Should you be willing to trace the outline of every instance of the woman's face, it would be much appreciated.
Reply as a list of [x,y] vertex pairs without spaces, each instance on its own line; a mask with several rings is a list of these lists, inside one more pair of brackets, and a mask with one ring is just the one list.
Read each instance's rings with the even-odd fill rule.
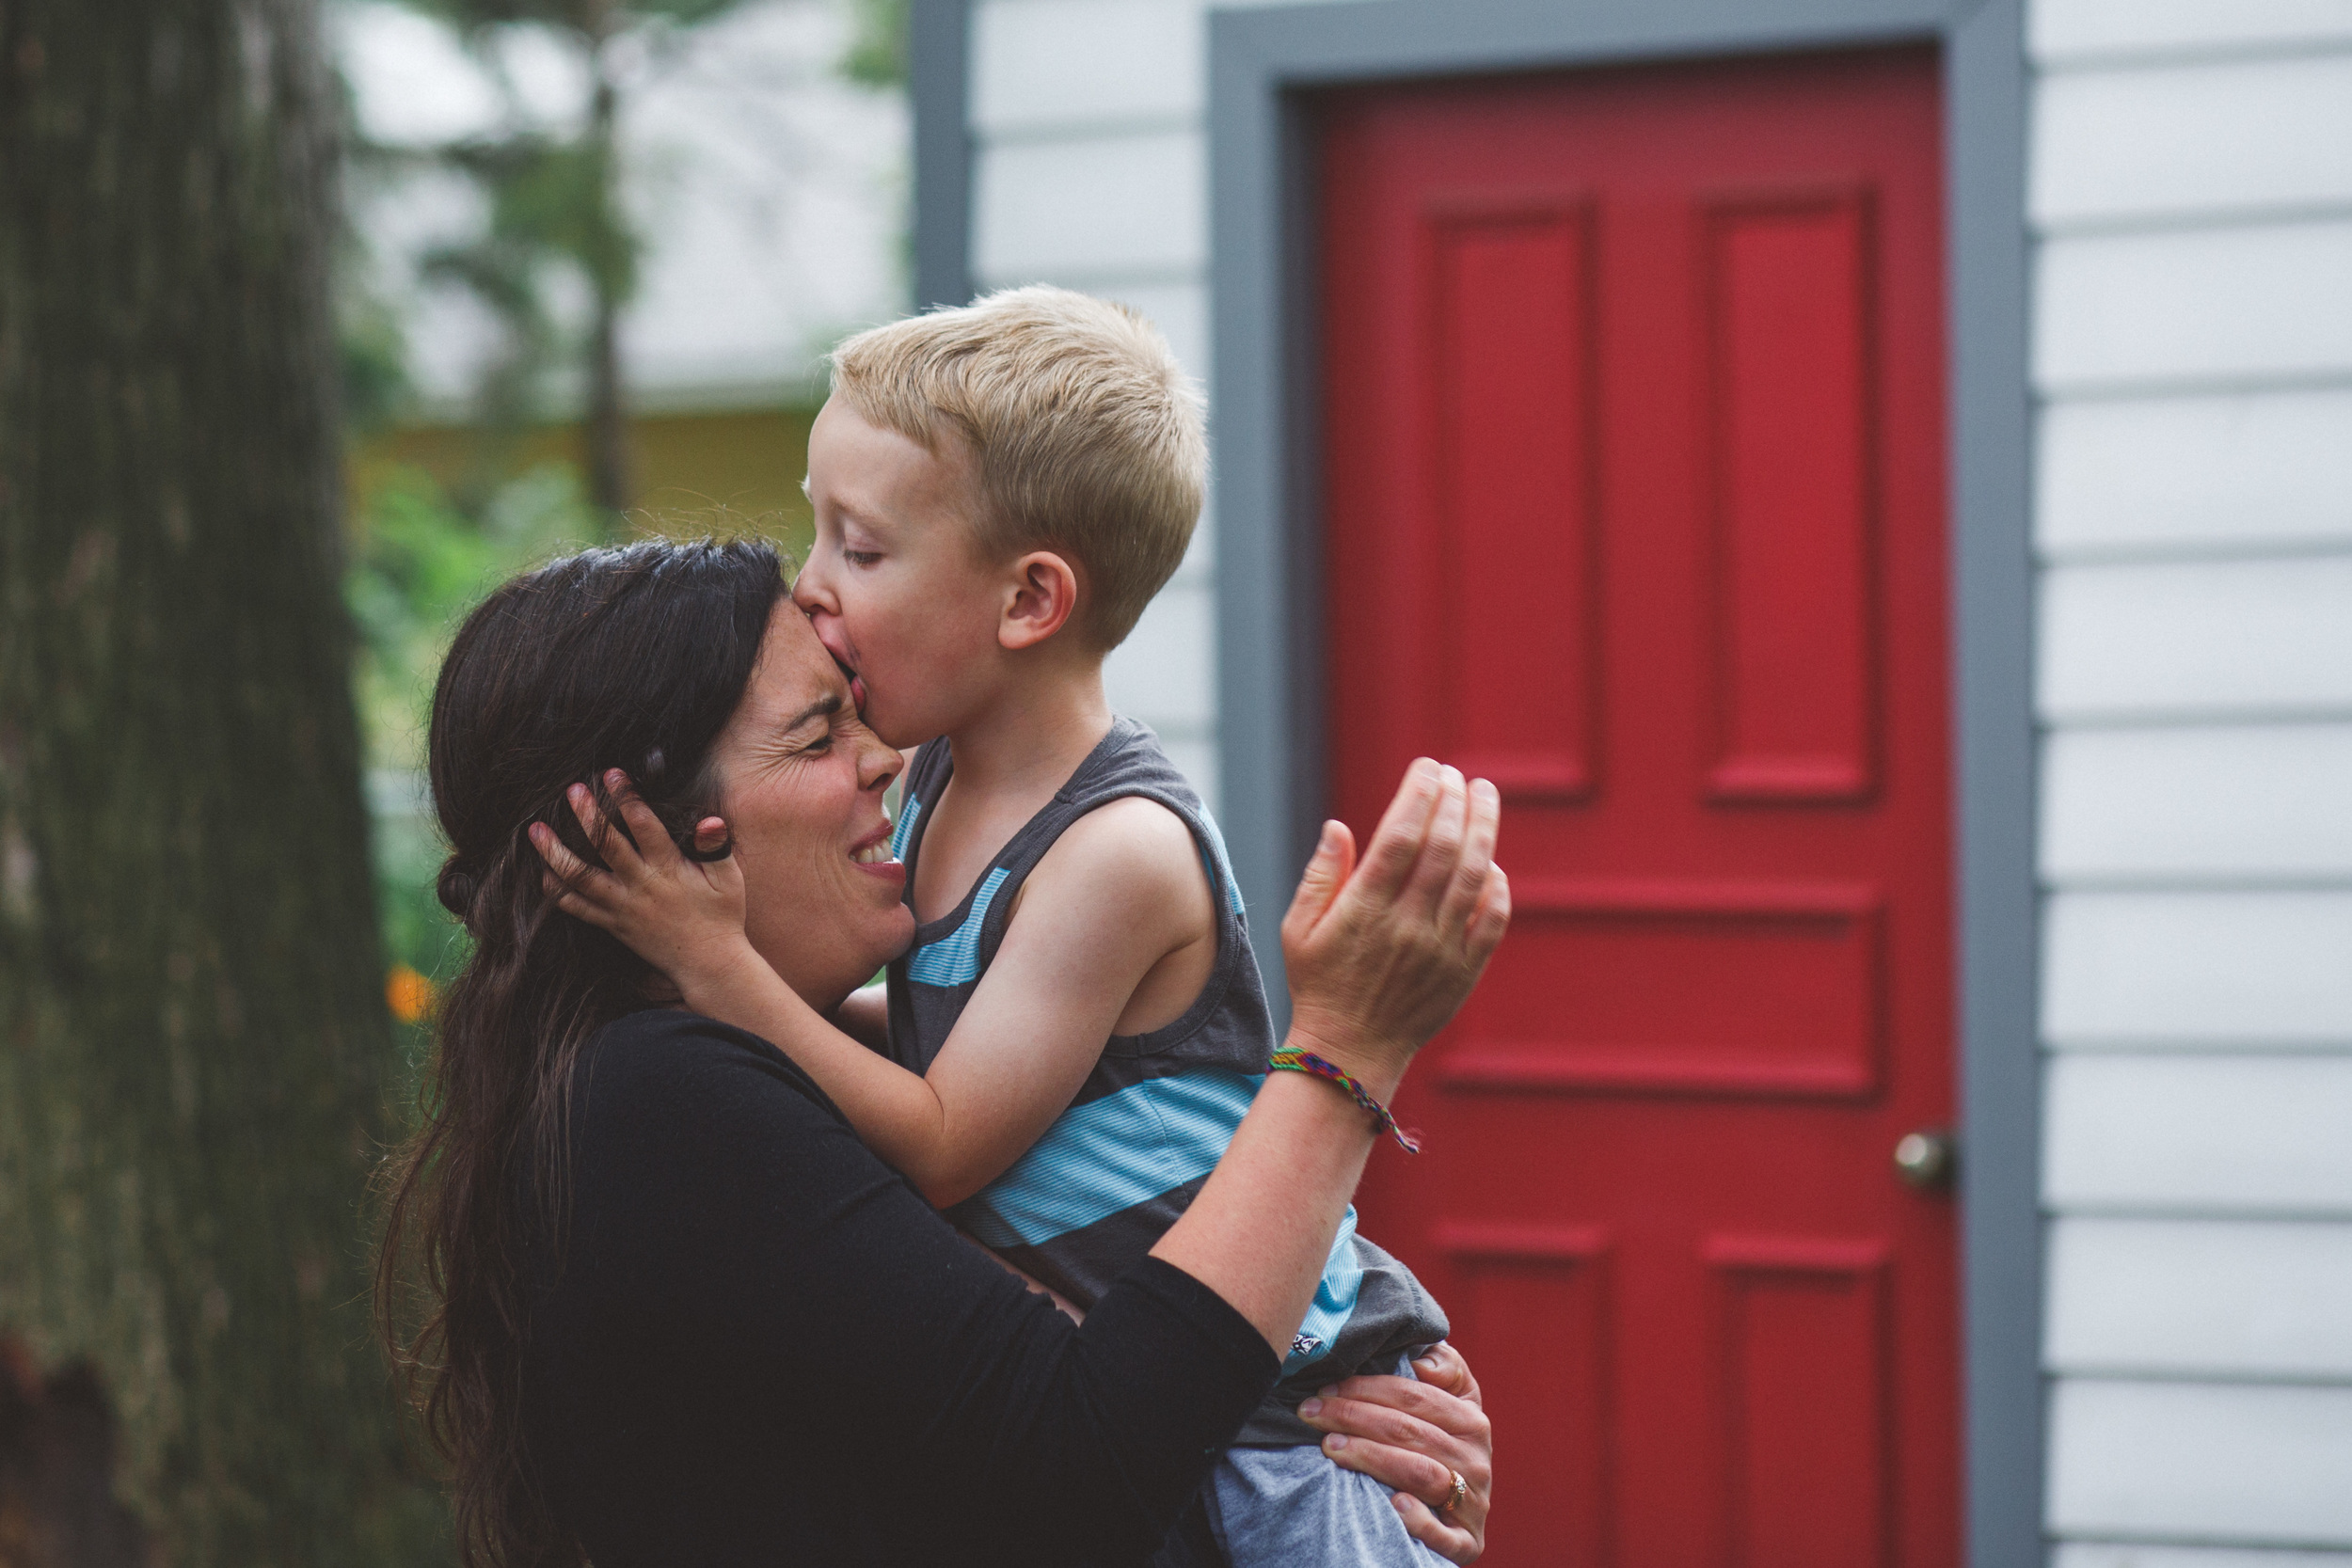
[[781,599],[770,622],[751,685],[713,750],[723,815],[732,832],[747,895],[746,930],[752,945],[804,1001],[827,1011],[907,946],[914,920],[902,899],[905,868],[888,854],[891,824],[883,813],[882,793],[901,766],[900,756],[863,724],[850,701],[847,682],[802,614]]

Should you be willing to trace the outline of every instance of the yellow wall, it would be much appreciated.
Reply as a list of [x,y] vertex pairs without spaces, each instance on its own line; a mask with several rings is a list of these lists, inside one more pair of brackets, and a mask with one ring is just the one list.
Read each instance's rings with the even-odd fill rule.
[[[755,527],[803,550],[812,531],[808,505],[800,491],[813,407],[640,416],[632,421],[639,487],[634,505],[650,513],[648,527]],[[508,436],[488,436],[465,424],[418,424],[383,431],[362,440],[354,453],[353,494],[365,496],[386,468],[409,465],[425,470],[453,495],[479,494],[501,480],[549,461],[582,462],[579,426],[541,426]],[[718,507],[733,515],[719,520]]]

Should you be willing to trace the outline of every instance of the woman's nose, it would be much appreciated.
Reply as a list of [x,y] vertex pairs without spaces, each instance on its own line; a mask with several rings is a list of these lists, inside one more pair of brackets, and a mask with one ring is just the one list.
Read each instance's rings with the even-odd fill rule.
[[898,772],[904,762],[899,753],[868,730],[862,735],[859,762],[861,787],[866,790],[879,791],[886,788]]

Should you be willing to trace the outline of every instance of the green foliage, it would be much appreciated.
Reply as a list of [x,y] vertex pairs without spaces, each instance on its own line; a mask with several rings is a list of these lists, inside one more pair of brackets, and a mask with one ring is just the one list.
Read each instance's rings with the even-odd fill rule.
[[432,688],[451,638],[466,614],[497,584],[524,567],[600,537],[600,519],[581,498],[578,477],[567,466],[550,465],[527,472],[498,490],[475,518],[453,505],[431,477],[414,468],[397,468],[361,498],[358,533],[344,593],[361,640],[354,687],[367,750],[374,819],[378,901],[388,966],[405,966],[427,977],[447,977],[462,957],[462,933],[439,905],[434,888],[443,851],[434,828],[421,773]]
[[439,16],[464,30],[516,24],[537,24],[564,27],[589,39],[600,39],[631,26],[651,23],[691,24],[734,8],[741,0],[410,0],[416,8]]
[[898,87],[907,83],[909,65],[909,15],[907,0],[850,0],[854,29],[851,41],[839,63],[840,72],[849,80],[872,87]]

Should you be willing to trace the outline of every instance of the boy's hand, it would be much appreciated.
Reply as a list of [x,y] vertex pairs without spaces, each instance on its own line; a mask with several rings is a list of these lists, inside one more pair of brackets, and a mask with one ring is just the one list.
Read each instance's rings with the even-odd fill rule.
[[[632,788],[626,775],[615,768],[604,780],[629,832],[616,832],[583,784],[570,786],[566,797],[584,832],[611,869],[597,869],[568,850],[546,824],[532,823],[529,835],[548,867],[544,885],[563,911],[610,932],[668,977],[691,1006],[699,991],[744,958],[749,947],[744,934],[745,895],[739,865],[730,857],[703,863],[680,853],[664,826]],[[726,823],[714,816],[696,825],[696,847],[715,849],[725,843]]]

